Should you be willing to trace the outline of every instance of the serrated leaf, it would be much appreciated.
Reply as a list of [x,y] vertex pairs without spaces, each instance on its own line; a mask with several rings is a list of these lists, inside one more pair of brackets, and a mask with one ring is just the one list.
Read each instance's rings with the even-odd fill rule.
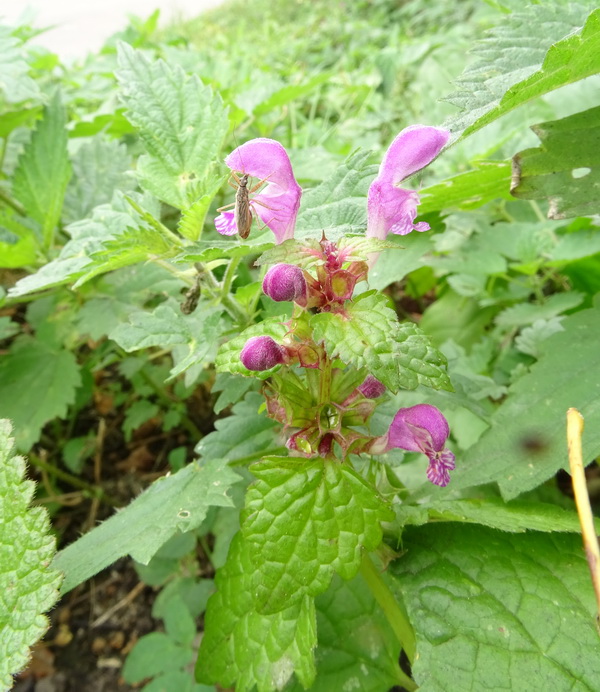
[[250,692],[256,684],[259,692],[270,692],[283,689],[295,671],[304,688],[310,687],[315,677],[313,650],[316,644],[316,626],[313,599],[304,597],[277,613],[269,615],[256,613],[252,592],[252,577],[257,568],[250,547],[239,532],[233,539],[225,566],[217,572],[216,580],[217,592],[209,599],[205,620],[205,629],[196,666],[196,680],[207,683],[218,683],[225,688],[236,684],[236,692]]
[[451,389],[451,384],[443,368],[445,360],[441,353],[432,347],[428,338],[417,326],[411,323],[398,323],[394,311],[389,308],[385,296],[373,291],[362,294],[348,305],[344,313],[320,313],[311,318],[315,341],[324,341],[330,357],[337,355],[347,363],[368,371],[394,392],[399,388],[414,389],[420,384],[439,389]]
[[0,358],[0,417],[12,419],[15,425],[17,444],[20,449],[27,451],[38,439],[43,426],[53,418],[66,416],[68,407],[74,402],[76,390],[81,383],[80,370],[74,355],[69,351],[39,339],[21,337],[15,341],[9,353]]
[[[220,392],[213,408],[217,415],[230,405],[238,403],[255,384],[249,379],[223,372],[217,374],[215,381],[212,387],[212,392]],[[2,318],[0,318],[0,334],[3,333],[1,328],[2,322]]]
[[349,233],[364,233],[367,219],[366,198],[368,187],[377,174],[377,166],[367,164],[370,152],[359,152],[352,155],[339,167],[331,177],[312,189],[304,191],[297,220],[295,237],[299,239],[306,238],[320,238],[324,230],[329,240],[336,240]]
[[189,77],[177,66],[173,69],[161,60],[150,62],[143,54],[124,43],[120,43],[118,49],[119,68],[117,77],[121,86],[128,120],[135,125],[148,152],[138,160],[138,174],[143,185],[157,197],[179,209],[186,209],[208,192],[205,179],[218,155],[228,128],[227,112],[220,98],[195,75]]
[[40,224],[45,245],[50,248],[54,230],[60,218],[66,189],[71,175],[71,165],[68,158],[67,145],[66,115],[58,91],[52,101],[44,109],[43,115],[18,161],[13,180],[13,192],[15,197],[24,207],[29,215]]
[[561,324],[565,330],[550,337],[540,345],[541,356],[528,373],[511,386],[507,397],[491,418],[491,426],[457,463],[457,468],[453,475],[452,488],[457,489],[497,481],[504,499],[508,500],[539,485],[567,464],[565,435],[567,408],[576,407],[586,419],[583,447],[584,463],[588,463],[600,453],[600,400],[595,383],[600,382],[600,361],[597,356],[600,339],[600,305],[565,318]]
[[353,578],[359,570],[363,550],[374,550],[382,540],[381,521],[388,520],[394,515],[373,488],[350,467],[323,459],[311,460],[272,457],[253,465],[251,469],[258,480],[247,491],[245,509],[241,517],[242,534],[251,547],[255,566],[252,589],[258,612],[273,613],[283,610],[308,595],[314,597],[327,589],[335,572],[346,580]]
[[419,215],[449,209],[469,210],[477,208],[497,198],[510,199],[509,191],[511,179],[511,168],[509,162],[489,161],[478,161],[475,169],[448,178],[437,184],[422,189],[419,193],[421,202],[418,208]]
[[211,240],[207,241],[198,241],[186,247],[180,254],[175,257],[174,261],[183,263],[196,262],[209,262],[220,259],[240,258],[248,255],[261,253],[272,247],[273,243],[269,242],[261,243],[254,245],[243,244],[230,240]]
[[51,608],[57,601],[60,576],[49,564],[55,552],[55,541],[51,533],[47,513],[42,507],[29,507],[34,491],[34,482],[24,479],[26,468],[24,459],[13,454],[12,426],[8,420],[0,419],[0,688],[7,690],[12,689],[12,676],[20,671],[28,663],[29,649],[48,630],[48,622],[43,613]]
[[269,249],[258,257],[255,263],[258,266],[282,263],[294,264],[304,268],[309,268],[319,261],[322,254],[322,249],[317,239],[311,238],[307,238],[303,240],[290,239]]
[[[403,679],[400,674],[398,662],[400,645],[380,606],[375,600],[365,581],[360,575],[347,582],[335,577],[327,592],[318,596],[315,603],[317,610],[318,647],[315,651],[317,676],[310,692],[330,692],[334,690],[359,690],[363,692],[377,692],[394,689],[395,685],[402,686]],[[290,689],[294,692],[299,692],[302,688],[297,683]]]
[[129,654],[122,669],[123,679],[128,683],[136,683],[148,678],[157,676],[163,673],[174,671],[185,667],[193,660],[194,654],[191,648],[179,644],[163,632],[151,632],[138,640]]
[[270,418],[261,410],[264,405],[264,397],[256,392],[249,392],[244,399],[235,405],[232,410],[232,415],[214,422],[216,430],[203,437],[196,446],[195,451],[204,458],[208,459],[218,457],[230,462],[246,459],[254,460],[266,453],[274,453],[274,448],[282,448],[284,443],[276,444],[276,431],[279,426],[277,422]]
[[477,44],[472,52],[479,57],[465,71],[457,82],[458,90],[446,99],[465,112],[450,119],[446,126],[457,135],[468,136],[507,112],[532,99],[564,85],[600,71],[599,57],[600,53],[598,28],[599,12],[593,12],[581,34],[571,35],[573,31],[580,31],[592,6],[579,4],[545,4],[530,5],[502,17],[502,22]]
[[132,190],[135,186],[134,177],[127,175],[131,167],[131,159],[124,144],[116,140],[110,140],[102,136],[96,136],[85,142],[80,146],[72,160],[73,174],[66,191],[63,216],[66,222],[73,222],[88,217],[96,206],[110,202],[116,189],[123,191]]
[[[420,517],[414,513],[415,506],[401,505],[396,506],[396,520],[401,524],[421,524],[429,522],[456,522],[473,523],[513,533],[521,533],[526,531],[559,532],[579,533],[581,529],[579,518],[575,511],[570,511],[553,504],[518,500],[505,503],[499,498],[490,497],[485,499],[470,498],[463,500],[433,501],[428,504],[424,513]],[[600,520],[596,521],[600,529]]]
[[422,692],[445,692],[449,690],[490,690],[506,688],[507,681],[525,681],[528,689],[549,689],[566,692],[573,689],[594,690],[600,677],[600,644],[594,624],[594,596],[579,536],[542,534],[512,535],[478,527],[460,525],[430,526],[408,530],[403,535],[404,556],[392,565],[390,572],[395,576],[417,635],[417,656],[411,671]]
[[509,328],[520,327],[531,324],[540,319],[550,319],[559,315],[567,310],[574,308],[581,304],[584,299],[584,295],[575,291],[570,291],[565,293],[558,293],[547,297],[544,303],[539,305],[523,303],[507,308],[498,314],[495,319],[495,323],[500,327]]
[[38,85],[29,75],[30,67],[26,60],[21,40],[12,34],[11,29],[5,26],[0,26],[0,92],[7,103],[18,103],[30,99],[40,99],[42,95]]
[[[549,203],[548,218],[559,219],[594,214],[600,207],[600,106],[559,120],[535,125],[531,128],[540,139],[541,147],[524,150],[513,158],[513,181],[510,192],[516,197],[531,200],[546,199]],[[600,11],[597,19],[600,27]]]
[[241,479],[220,459],[211,459],[201,466],[194,462],[175,474],[164,477],[156,481],[130,504],[58,553],[52,565],[66,574],[62,589],[63,593],[68,591],[125,555],[129,554],[140,563],[147,564],[160,547],[178,531],[185,532],[193,530],[201,524],[211,506],[228,507],[234,505],[227,493],[231,485]]
[[177,227],[178,232],[184,237],[196,242],[202,232],[206,216],[216,190],[211,194],[204,194],[189,207],[183,211]]
[[280,344],[288,331],[288,327],[284,324],[285,316],[266,319],[261,323],[250,326],[239,335],[220,346],[215,362],[217,370],[265,379],[278,370],[281,366],[277,365],[270,369],[262,372],[250,371],[240,362],[240,353],[249,337],[265,335],[270,336]]

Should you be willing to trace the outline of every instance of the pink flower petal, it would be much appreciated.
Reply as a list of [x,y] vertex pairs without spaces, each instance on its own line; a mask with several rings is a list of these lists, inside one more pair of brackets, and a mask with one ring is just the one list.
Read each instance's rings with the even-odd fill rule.
[[217,216],[214,221],[216,230],[222,235],[231,236],[237,234],[237,227],[235,221],[233,212],[224,212]]

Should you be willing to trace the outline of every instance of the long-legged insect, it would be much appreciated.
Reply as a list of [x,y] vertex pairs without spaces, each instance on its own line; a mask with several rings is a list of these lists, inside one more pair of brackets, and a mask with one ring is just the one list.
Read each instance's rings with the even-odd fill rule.
[[[234,218],[238,231],[239,236],[243,239],[248,238],[251,228],[254,214],[250,202],[249,195],[256,191],[267,181],[269,176],[260,181],[250,189],[247,186],[249,174],[244,174],[240,177],[233,171],[228,183],[236,189],[236,193],[235,202],[217,209],[218,213],[234,206]],[[252,202],[258,204],[267,208],[271,208],[256,200]],[[231,182],[231,177],[235,180],[236,184]]]

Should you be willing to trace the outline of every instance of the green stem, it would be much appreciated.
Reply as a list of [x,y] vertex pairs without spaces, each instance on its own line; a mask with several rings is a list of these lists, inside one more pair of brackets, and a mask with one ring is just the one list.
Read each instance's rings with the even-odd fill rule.
[[118,502],[109,496],[100,488],[87,483],[73,475],[58,468],[53,465],[46,462],[31,452],[28,455],[29,462],[35,467],[45,471],[51,475],[68,483],[72,486],[89,492],[92,497],[96,497],[101,501],[113,507],[120,506]]
[[209,288],[215,296],[220,296],[220,300],[223,306],[233,319],[241,326],[245,326],[248,320],[245,312],[229,292],[223,296],[222,291],[222,287],[217,280],[212,272],[207,267],[203,266],[203,272],[202,277]]
[[221,296],[223,297],[228,296],[230,292],[231,286],[235,277],[235,273],[240,262],[242,258],[238,257],[236,258],[232,258],[226,270],[221,283]]
[[[380,573],[373,563],[368,554],[365,553],[361,565],[360,571],[374,597],[382,609],[410,662],[412,665],[416,652],[416,641],[414,632],[403,603],[394,596],[382,578]],[[415,687],[406,689],[417,689]]]
[[323,348],[320,360],[320,382],[319,403],[323,405],[329,403],[331,399],[331,388],[332,372],[331,361],[328,357],[324,349]]

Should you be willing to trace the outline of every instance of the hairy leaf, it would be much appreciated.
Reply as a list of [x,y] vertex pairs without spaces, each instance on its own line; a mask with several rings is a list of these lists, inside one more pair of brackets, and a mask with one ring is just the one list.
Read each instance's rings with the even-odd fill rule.
[[5,26],[0,26],[0,92],[4,100],[9,103],[18,103],[30,99],[40,99],[41,93],[38,85],[29,75],[30,67],[25,58],[25,52],[22,47],[22,41],[11,33],[11,29]]
[[315,315],[311,321],[316,341],[324,340],[330,356],[337,354],[342,360],[359,368],[365,368],[394,392],[399,388],[414,389],[420,384],[439,389],[452,389],[449,380],[443,368],[445,361],[444,357],[430,345],[429,339],[412,323],[398,323],[395,313],[389,308],[385,296],[372,291],[360,295],[348,307],[344,313],[323,313]]
[[252,589],[259,612],[276,613],[307,596],[315,596],[327,589],[335,572],[345,579],[351,579],[358,571],[364,550],[374,550],[383,538],[380,522],[391,518],[391,512],[373,488],[352,469],[337,462],[273,457],[253,465],[252,470],[257,479],[247,492],[245,509],[241,518],[242,531],[246,540],[252,547],[256,569]]
[[544,3],[533,5],[526,5],[520,10],[503,16],[501,23],[476,45],[472,52],[478,57],[465,71],[457,83],[459,90],[446,99],[465,112],[450,119],[447,125],[452,132],[466,137],[516,107],[561,86],[583,78],[600,70],[599,59],[600,54],[598,24],[600,13],[593,12],[581,34],[570,35],[581,29],[592,6],[582,4]]
[[600,676],[599,640],[594,623],[594,598],[580,536],[542,534],[514,535],[478,527],[453,524],[428,526],[406,531],[403,537],[404,556],[394,562],[390,572],[396,577],[417,635],[417,656],[411,671],[422,692],[444,692],[454,690],[506,689],[507,681],[525,681],[528,689],[576,690],[595,690]]
[[550,206],[548,214],[549,218],[558,219],[594,214],[600,207],[600,106],[556,121],[539,124],[531,127],[541,141],[541,147],[524,150],[513,158],[513,181],[511,192],[514,196],[524,199],[547,199]]
[[202,523],[210,506],[230,507],[233,503],[227,493],[231,485],[239,481],[239,477],[222,460],[212,459],[202,466],[195,462],[188,465],[179,472],[156,481],[130,504],[58,553],[53,563],[54,567],[66,573],[62,591],[68,591],[125,555],[129,554],[140,563],[146,564],[164,543],[179,531],[186,532],[196,528]]
[[17,673],[28,663],[29,649],[48,630],[48,622],[43,613],[51,608],[57,601],[61,575],[49,565],[55,551],[55,541],[51,534],[47,513],[42,507],[29,507],[34,491],[34,482],[24,479],[26,468],[24,459],[13,454],[12,428],[8,420],[0,419],[0,687],[7,690],[12,688],[12,675]]
[[52,101],[44,110],[43,116],[21,156],[14,174],[13,191],[16,198],[24,207],[29,215],[40,224],[45,245],[48,247],[52,244],[53,232],[60,218],[67,185],[71,176],[71,167],[67,152],[66,116],[58,91]]
[[179,66],[173,69],[161,60],[150,62],[143,54],[121,42],[118,49],[119,69],[117,73],[127,110],[127,118],[136,127],[148,153],[138,160],[138,174],[143,185],[157,197],[179,209],[186,209],[207,192],[205,179],[219,152],[228,129],[227,114],[220,97],[214,94],[210,87],[204,85],[196,75],[187,76]]
[[316,644],[316,625],[313,599],[304,596],[275,614],[260,614],[256,612],[252,592],[252,583],[257,567],[251,547],[238,532],[231,545],[226,565],[218,571],[215,581],[218,591],[209,599],[205,620],[205,628],[196,665],[196,679],[206,683],[218,683],[224,687],[236,686],[237,692],[250,692],[256,684],[259,692],[272,692],[283,689],[295,672],[304,688],[308,688],[314,680],[315,674],[313,651]]

